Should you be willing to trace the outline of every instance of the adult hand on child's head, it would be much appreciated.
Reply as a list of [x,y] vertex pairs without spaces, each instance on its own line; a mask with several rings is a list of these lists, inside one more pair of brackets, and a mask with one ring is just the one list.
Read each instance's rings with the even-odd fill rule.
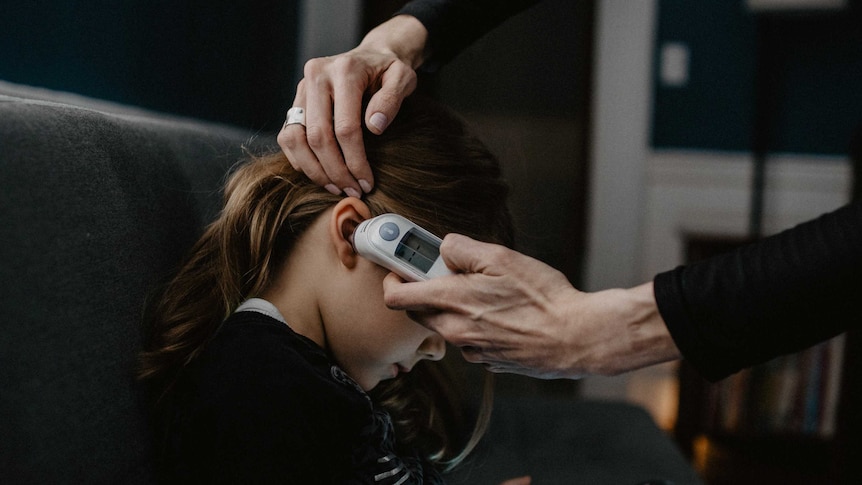
[[336,56],[311,59],[305,64],[304,77],[299,83],[293,106],[304,108],[304,124],[286,122],[278,136],[278,142],[294,168],[304,173],[313,181],[335,194],[343,193],[358,197],[372,189],[374,180],[365,152],[362,136],[362,112],[363,95],[371,94],[363,120],[372,133],[381,134],[395,117],[403,100],[416,89],[417,79],[414,69],[421,64],[427,32],[418,20],[409,16],[397,16],[382,24],[370,32],[356,48]]
[[388,307],[410,311],[413,318],[460,348],[467,361],[484,364],[491,372],[515,373],[540,378],[578,378],[590,375],[612,375],[677,358],[679,354],[657,310],[650,283],[628,290],[609,290],[592,293],[581,292],[574,288],[562,273],[539,261],[504,247],[475,241],[465,236],[451,234],[446,236],[440,249],[446,265],[460,274],[436,278],[421,283],[405,283],[392,273],[384,281],[384,298]]

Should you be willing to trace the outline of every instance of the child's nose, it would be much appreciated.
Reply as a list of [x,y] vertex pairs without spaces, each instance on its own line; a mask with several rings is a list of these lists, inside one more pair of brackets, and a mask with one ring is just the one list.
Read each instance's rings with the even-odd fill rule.
[[425,338],[419,347],[418,352],[422,357],[422,358],[434,361],[439,361],[445,356],[446,348],[445,340],[438,333],[433,333]]

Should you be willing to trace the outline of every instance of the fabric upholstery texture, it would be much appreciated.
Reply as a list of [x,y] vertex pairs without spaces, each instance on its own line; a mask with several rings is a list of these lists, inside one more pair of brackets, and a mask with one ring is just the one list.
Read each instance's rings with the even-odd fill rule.
[[241,158],[241,146],[251,135],[236,129],[169,117],[105,103],[1,83],[0,92],[0,308],[4,308],[0,331],[0,481],[7,483],[150,483],[150,441],[134,377],[135,356],[140,344],[140,323],[145,298],[172,270],[218,208],[220,185],[227,168]]
[[646,484],[700,484],[700,480],[671,440],[659,429],[646,411],[641,408],[627,403],[530,396],[517,398],[507,397],[497,398],[489,431],[479,448],[450,479],[453,485],[484,484],[499,484],[504,480],[529,474],[536,485],[607,484],[635,485]]

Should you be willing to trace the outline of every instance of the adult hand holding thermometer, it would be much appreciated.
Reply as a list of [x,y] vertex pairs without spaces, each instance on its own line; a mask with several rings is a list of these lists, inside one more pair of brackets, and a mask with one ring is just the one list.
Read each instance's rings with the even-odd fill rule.
[[435,277],[454,274],[447,267],[440,255],[441,239],[400,215],[388,213],[368,219],[359,224],[352,234],[353,245],[358,254],[390,270],[408,281],[424,281]]

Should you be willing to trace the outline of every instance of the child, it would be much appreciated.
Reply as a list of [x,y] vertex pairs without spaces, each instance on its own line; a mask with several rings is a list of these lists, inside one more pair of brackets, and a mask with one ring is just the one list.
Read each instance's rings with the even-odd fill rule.
[[365,145],[377,185],[363,200],[332,195],[293,169],[281,153],[252,160],[236,170],[226,184],[223,211],[194,247],[190,258],[169,285],[154,311],[140,374],[154,391],[161,458],[167,480],[185,483],[439,483],[440,469],[461,459],[478,438],[478,430],[467,446],[447,418],[458,414],[452,388],[427,361],[441,360],[446,350],[443,338],[383,304],[382,281],[388,271],[355,254],[349,236],[360,221],[385,212],[397,212],[440,236],[452,231],[507,245],[512,239],[511,219],[504,202],[508,191],[496,160],[477,139],[467,133],[460,119],[428,100],[409,98],[386,134],[365,136]]

